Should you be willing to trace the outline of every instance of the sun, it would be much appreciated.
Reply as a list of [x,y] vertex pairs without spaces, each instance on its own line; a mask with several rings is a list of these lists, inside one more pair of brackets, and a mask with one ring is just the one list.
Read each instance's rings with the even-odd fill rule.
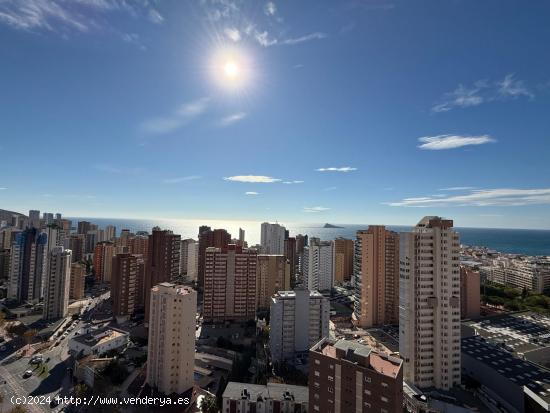
[[230,47],[226,46],[220,48],[213,53],[210,60],[210,65],[209,76],[218,88],[228,92],[240,92],[250,88],[253,84],[254,71],[252,67],[252,60],[249,53],[243,48],[239,47]]

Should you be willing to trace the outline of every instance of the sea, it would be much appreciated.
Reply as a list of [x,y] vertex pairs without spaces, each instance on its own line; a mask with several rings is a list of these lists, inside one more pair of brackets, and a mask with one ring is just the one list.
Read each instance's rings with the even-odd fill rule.
[[[240,227],[246,231],[246,241],[251,245],[260,243],[260,221],[185,220],[171,219],[134,219],[70,217],[75,227],[77,221],[89,221],[103,228],[108,225],[115,225],[118,235],[121,229],[128,229],[132,232],[143,231],[151,232],[152,227],[158,226],[163,229],[169,229],[185,238],[197,238],[199,226],[206,225],[216,228],[223,228],[229,231],[234,238],[238,237]],[[485,228],[455,227],[456,231],[459,232],[461,244],[471,246],[483,246],[500,252],[536,256],[550,256],[550,230],[501,229]],[[291,236],[301,234],[319,238],[323,240],[331,240],[338,237],[355,238],[356,231],[368,228],[368,224],[334,224],[341,228],[323,228],[324,223],[315,224],[281,223],[288,229]],[[399,232],[409,231],[412,227],[386,225],[389,229]]]

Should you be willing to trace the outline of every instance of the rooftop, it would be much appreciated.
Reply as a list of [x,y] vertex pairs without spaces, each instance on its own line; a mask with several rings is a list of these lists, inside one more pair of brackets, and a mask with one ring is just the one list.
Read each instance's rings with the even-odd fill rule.
[[470,336],[462,339],[462,352],[493,369],[497,371],[500,375],[522,387],[525,387],[542,399],[547,403],[550,403],[550,371],[532,363],[519,359],[495,344],[490,342],[481,336]]
[[252,401],[257,401],[259,398],[264,399],[270,399],[279,400],[290,399],[297,403],[308,403],[309,397],[308,387],[284,384],[273,383],[269,383],[266,385],[260,385],[245,383],[233,382],[229,382],[223,394],[223,398],[227,398],[237,400],[245,398]]

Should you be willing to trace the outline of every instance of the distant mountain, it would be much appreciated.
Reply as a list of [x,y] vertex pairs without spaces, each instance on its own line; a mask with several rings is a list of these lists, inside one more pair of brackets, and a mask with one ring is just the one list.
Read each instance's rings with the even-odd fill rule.
[[0,221],[2,221],[3,220],[12,222],[11,221],[13,215],[24,216],[23,214],[16,212],[0,209]]
[[328,228],[332,229],[339,228],[345,228],[343,227],[334,225],[329,223],[325,223],[323,227],[324,228]]

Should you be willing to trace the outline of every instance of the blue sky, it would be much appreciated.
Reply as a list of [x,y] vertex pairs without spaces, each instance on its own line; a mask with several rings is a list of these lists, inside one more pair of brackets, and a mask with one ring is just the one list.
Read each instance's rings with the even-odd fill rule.
[[550,54],[549,1],[384,1],[380,0],[260,2],[231,0],[180,1],[66,0],[0,1],[0,208],[24,211],[33,208],[72,216],[268,220],[309,222],[413,224],[429,213],[453,218],[458,226],[550,228]]

